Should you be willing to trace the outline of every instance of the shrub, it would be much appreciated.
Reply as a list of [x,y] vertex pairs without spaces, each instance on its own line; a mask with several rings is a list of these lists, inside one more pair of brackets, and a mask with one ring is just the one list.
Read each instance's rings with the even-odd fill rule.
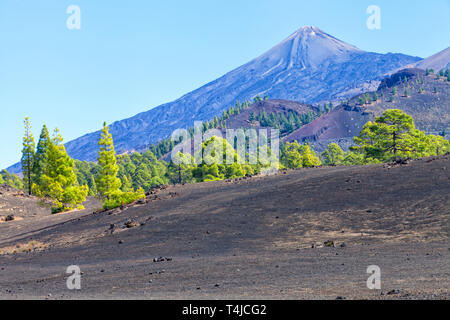
[[116,191],[110,194],[109,198],[105,200],[103,204],[103,208],[106,210],[110,210],[121,206],[129,204],[141,199],[145,199],[145,194],[144,190],[141,188],[134,192],[128,192]]

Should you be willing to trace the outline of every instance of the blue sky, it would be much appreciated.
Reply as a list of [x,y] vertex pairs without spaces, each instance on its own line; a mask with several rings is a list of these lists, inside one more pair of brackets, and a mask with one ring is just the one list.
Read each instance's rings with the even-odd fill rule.
[[[113,0],[104,1],[84,0],[0,0],[0,158],[0,168],[7,167],[20,159],[24,116],[30,116],[36,140],[44,122],[50,128],[58,127],[66,141],[99,129],[104,121],[111,123],[173,100],[215,79],[265,52],[302,26],[314,25],[342,40],[367,51],[385,52],[399,52],[416,56],[426,57],[450,46],[450,0],[415,1],[399,0],[328,0],[219,0],[164,1],[144,0],[123,1]],[[68,5],[78,5],[81,10],[81,30],[68,30],[65,23],[69,16],[66,12]],[[381,9],[381,30],[368,30],[366,8],[370,5],[378,5]]]

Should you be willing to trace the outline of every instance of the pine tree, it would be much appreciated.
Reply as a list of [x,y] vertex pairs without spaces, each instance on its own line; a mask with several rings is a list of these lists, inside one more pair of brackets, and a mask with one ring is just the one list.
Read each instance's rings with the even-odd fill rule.
[[123,175],[121,181],[122,179],[122,185],[121,190],[124,192],[130,192],[134,191],[132,187],[132,185],[130,181],[126,175]]
[[40,185],[41,183],[41,178],[45,170],[48,155],[47,154],[51,141],[46,125],[44,125],[42,129],[37,147],[35,157],[33,168],[33,183]]
[[334,166],[339,165],[341,164],[344,158],[345,154],[344,152],[339,145],[335,143],[330,143],[327,148],[321,155],[322,159],[323,159],[324,165],[330,166]]
[[116,156],[113,143],[113,139],[105,122],[103,125],[99,142],[100,149],[98,159],[98,163],[100,166],[100,170],[98,174],[96,179],[97,191],[100,197],[104,199],[110,197],[114,193],[120,190],[121,185],[121,181],[117,176],[119,169],[117,163]]
[[27,116],[24,121],[25,130],[25,134],[23,140],[23,146],[21,162],[23,175],[24,175],[24,184],[27,192],[30,196],[32,193],[32,183],[33,172],[32,174],[35,152],[35,143],[33,135],[31,131],[31,124]]
[[311,148],[308,144],[307,144],[303,146],[303,156],[302,154],[303,167],[312,167],[321,166],[322,163],[321,162],[319,158]]
[[95,179],[93,175],[90,176],[89,192],[89,196],[91,196],[95,197],[97,194],[97,189]]
[[377,117],[374,122],[368,122],[363,128],[358,137],[355,137],[354,140],[358,147],[353,147],[352,150],[357,150],[365,154],[367,158],[377,159],[381,161],[395,159],[399,156],[413,152],[413,145],[411,133],[416,129],[412,117],[400,110],[386,110],[381,117]]
[[40,197],[50,197],[53,201],[52,210],[54,213],[64,211],[83,208],[82,203],[84,202],[89,190],[87,186],[79,186],[75,172],[74,160],[69,157],[62,142],[63,140],[59,133],[59,129],[55,129],[53,138],[48,146],[46,164],[40,179],[42,183],[33,185],[33,192]]
[[395,97],[396,94],[397,96],[398,88],[397,86],[394,86],[392,92],[392,93]]

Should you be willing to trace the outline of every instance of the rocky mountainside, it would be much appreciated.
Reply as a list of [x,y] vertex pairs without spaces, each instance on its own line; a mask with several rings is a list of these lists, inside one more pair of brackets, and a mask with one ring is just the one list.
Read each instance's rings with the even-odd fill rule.
[[443,70],[450,69],[450,47],[448,47],[448,48],[436,54],[413,65],[414,67],[422,69],[434,69],[436,73],[437,72],[441,70]]
[[445,78],[432,74],[427,76],[422,69],[405,69],[382,81],[377,91],[359,95],[349,100],[344,104],[339,106],[334,110],[309,124],[299,129],[287,137],[286,141],[310,141],[315,142],[336,140],[344,138],[349,138],[358,135],[364,125],[388,109],[401,109],[412,116],[418,129],[433,133],[450,130],[450,82]]
[[317,114],[321,111],[318,107],[298,102],[286,100],[279,99],[273,100],[261,101],[253,104],[246,109],[242,110],[239,115],[233,115],[228,119],[226,121],[226,128],[245,128],[243,129],[252,128],[258,129],[267,127],[255,120],[251,120],[251,115],[257,115],[265,112],[268,116],[272,113],[279,115],[284,114],[287,118],[290,112],[294,112],[300,116],[309,113]]
[[[363,51],[332,36],[315,27],[303,27],[276,46],[259,57],[216,80],[188,94],[173,102],[165,104],[127,119],[113,123],[110,128],[115,140],[115,146],[118,153],[134,152],[139,146],[151,144],[169,136],[177,128],[191,127],[194,121],[210,120],[238,100],[243,101],[258,95],[268,95],[273,99],[286,99],[309,103],[334,100],[335,101],[363,92],[376,89],[381,79],[387,74],[403,66],[420,61],[420,58],[394,53],[382,54]],[[66,144],[66,148],[70,156],[82,160],[95,160],[97,156],[97,142],[100,132],[94,132]]]

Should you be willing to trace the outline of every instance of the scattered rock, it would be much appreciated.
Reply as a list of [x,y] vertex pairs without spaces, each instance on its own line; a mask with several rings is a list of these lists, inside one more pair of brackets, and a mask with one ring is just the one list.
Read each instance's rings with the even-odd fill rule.
[[138,226],[138,223],[137,222],[132,220],[129,220],[126,222],[125,223],[126,228],[133,228]]
[[162,257],[158,257],[160,258],[155,258],[154,257],[153,262],[157,263],[166,261],[168,262],[172,261],[172,258]]
[[5,217],[5,221],[13,221],[15,218],[13,214],[12,214],[10,215],[9,215]]
[[344,241],[341,245],[340,243],[340,247],[342,248],[347,247],[346,243]]
[[117,243],[122,244],[124,243],[123,240],[118,240],[120,241]]
[[386,294],[389,295],[393,295],[401,293],[400,292],[400,290],[395,289],[390,291]]

